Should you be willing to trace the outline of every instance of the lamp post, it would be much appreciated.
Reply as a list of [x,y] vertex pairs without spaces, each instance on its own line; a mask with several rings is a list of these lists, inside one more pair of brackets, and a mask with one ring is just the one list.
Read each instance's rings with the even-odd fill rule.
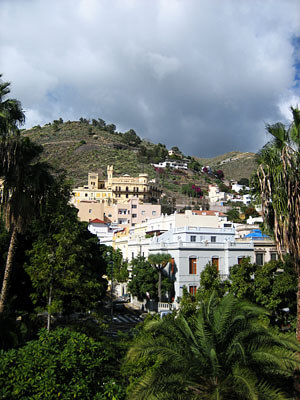
[[110,261],[108,261],[108,265],[109,264],[111,268],[110,267],[111,277],[111,286],[110,290],[111,300],[111,324],[113,321],[113,313],[114,315],[113,308],[113,261],[111,257],[113,256],[113,252],[112,254],[109,250],[106,254]]
[[114,313],[113,306],[113,261],[110,261],[111,269],[111,322],[113,322],[113,317]]

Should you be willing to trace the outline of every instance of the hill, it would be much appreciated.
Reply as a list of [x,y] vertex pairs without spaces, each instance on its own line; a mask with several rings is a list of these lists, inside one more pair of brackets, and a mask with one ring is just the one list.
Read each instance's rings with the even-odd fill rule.
[[226,179],[238,180],[242,178],[247,178],[249,179],[257,167],[256,161],[256,157],[255,153],[245,152],[246,153],[234,151],[236,152],[231,152],[212,158],[195,158],[203,165],[208,165],[216,169],[221,169],[224,173]]
[[187,156],[193,166],[187,170],[162,169],[158,168],[154,169],[151,163],[157,163],[164,160],[168,155],[168,150],[164,144],[154,144],[139,138],[133,130],[124,133],[116,132],[115,125],[107,125],[100,118],[101,124],[94,119],[91,125],[87,120],[64,122],[60,119],[41,127],[37,126],[31,129],[23,131],[23,135],[27,136],[44,147],[43,158],[57,168],[65,170],[68,177],[74,186],[86,185],[88,172],[98,172],[101,176],[105,176],[107,165],[114,165],[114,174],[128,174],[135,176],[142,172],[148,173],[149,177],[157,180],[166,195],[164,199],[173,199],[172,208],[174,202],[183,206],[200,204],[199,199],[192,198],[182,193],[182,186],[187,185],[198,185],[205,194],[208,184],[215,181],[214,177],[200,173],[200,165],[209,165],[215,169],[222,169],[226,179],[239,179],[243,177],[249,178],[255,167],[254,154],[234,152],[225,154],[211,159],[198,159]]

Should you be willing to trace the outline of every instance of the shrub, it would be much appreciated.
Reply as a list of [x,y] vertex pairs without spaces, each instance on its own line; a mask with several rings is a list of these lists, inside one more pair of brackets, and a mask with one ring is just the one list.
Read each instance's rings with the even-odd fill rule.
[[112,356],[113,352],[100,342],[95,341],[84,334],[61,328],[49,333],[45,330],[40,331],[39,339],[27,343],[24,347],[0,353],[0,397],[8,399],[51,399],[55,398],[68,399],[72,398],[91,399],[96,395],[98,399],[106,388],[107,381],[111,384],[114,373],[115,362],[113,363]]

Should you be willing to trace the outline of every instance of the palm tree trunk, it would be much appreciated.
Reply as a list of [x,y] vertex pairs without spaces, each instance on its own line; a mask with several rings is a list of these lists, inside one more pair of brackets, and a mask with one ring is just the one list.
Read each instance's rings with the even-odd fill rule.
[[15,226],[14,226],[11,237],[7,256],[5,269],[2,286],[0,301],[0,314],[4,312],[7,300],[9,285],[10,278],[13,267],[13,260],[17,244],[17,230]]
[[300,342],[300,272],[298,268],[298,280],[297,297],[297,318],[296,333],[296,337],[299,342]]
[[161,273],[162,275],[161,270],[158,271],[159,275],[158,288],[158,294],[159,302],[161,302]]

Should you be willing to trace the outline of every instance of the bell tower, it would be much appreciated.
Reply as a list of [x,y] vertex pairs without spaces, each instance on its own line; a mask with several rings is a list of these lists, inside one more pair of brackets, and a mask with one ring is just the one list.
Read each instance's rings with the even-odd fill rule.
[[108,164],[107,169],[107,184],[108,188],[111,188],[112,186],[113,170],[113,165],[109,166]]

